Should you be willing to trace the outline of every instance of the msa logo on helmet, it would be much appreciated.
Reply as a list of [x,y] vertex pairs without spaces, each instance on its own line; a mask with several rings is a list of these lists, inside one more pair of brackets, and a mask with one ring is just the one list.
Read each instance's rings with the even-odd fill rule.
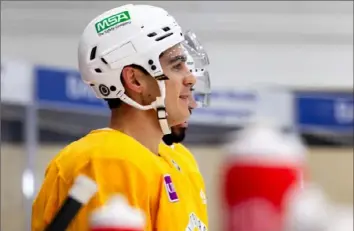
[[113,30],[117,28],[125,25],[129,23],[130,23],[130,15],[128,11],[124,11],[124,12],[119,13],[105,18],[95,24],[96,31],[100,36]]

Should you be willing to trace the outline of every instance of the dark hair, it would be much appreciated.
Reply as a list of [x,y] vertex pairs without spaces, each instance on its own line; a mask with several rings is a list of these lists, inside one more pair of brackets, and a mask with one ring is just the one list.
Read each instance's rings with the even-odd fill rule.
[[[105,99],[106,103],[107,101],[108,106],[111,110],[119,108],[121,106],[122,102],[120,99],[116,98],[114,99]],[[131,67],[141,71],[142,72],[146,75],[149,75],[149,73],[142,67],[138,65],[134,64],[130,65],[125,67]],[[121,71],[120,78],[124,85],[123,79],[123,76]]]

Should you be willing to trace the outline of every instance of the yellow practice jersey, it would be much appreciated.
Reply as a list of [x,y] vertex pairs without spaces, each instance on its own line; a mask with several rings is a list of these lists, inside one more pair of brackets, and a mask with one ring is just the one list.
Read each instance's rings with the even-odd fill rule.
[[65,199],[74,180],[79,174],[84,174],[95,180],[98,186],[98,192],[90,202],[80,210],[78,214],[69,227],[68,231],[84,231],[88,230],[90,211],[104,204],[109,197],[117,193],[123,194],[133,206],[140,208],[145,212],[146,220],[145,231],[199,231],[207,230],[207,221],[204,188],[203,180],[195,164],[191,164],[190,158],[161,143],[159,156],[152,153],[134,139],[118,131],[109,129],[102,129],[93,131],[81,139],[65,147],[49,165],[46,172],[44,181],[32,208],[32,231],[42,231],[46,225],[50,222]]
[[[192,192],[196,209],[193,213],[196,217],[198,222],[200,221],[202,226],[201,230],[204,230],[204,225],[206,230],[208,230],[207,200],[205,192],[205,186],[204,181],[199,169],[197,162],[192,154],[184,145],[179,143],[168,147],[171,149],[169,151],[165,151],[162,153],[169,153],[168,158],[169,158],[168,162],[171,162],[180,173],[184,176],[186,181],[191,184],[190,189]],[[194,228],[194,222],[193,217],[190,221],[189,226],[190,229],[185,230],[199,230],[198,228]],[[163,144],[164,145],[160,145],[160,150],[164,150],[167,146]]]

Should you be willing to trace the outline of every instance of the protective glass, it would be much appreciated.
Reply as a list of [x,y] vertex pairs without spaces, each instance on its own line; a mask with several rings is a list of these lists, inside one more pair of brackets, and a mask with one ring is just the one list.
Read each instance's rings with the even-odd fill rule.
[[197,38],[197,36],[191,31],[187,31],[184,36],[183,46],[192,57],[194,61],[194,64],[196,68],[204,68],[210,64],[209,59],[207,53]]
[[210,75],[207,69],[208,65],[210,64],[209,59],[207,53],[201,44],[198,40],[196,35],[190,31],[185,32],[185,39],[183,45],[187,53],[187,66],[189,67],[190,71],[196,78],[196,83],[194,87],[193,95],[197,103],[198,107],[205,107],[209,106],[210,102],[211,87],[210,80]]
[[197,40],[197,36],[191,31],[187,31],[184,36],[185,40],[179,44],[167,50],[161,55],[160,60],[164,73],[165,77],[170,78],[179,77],[183,78],[187,76],[192,75],[196,78],[196,83],[193,88],[193,95],[195,98],[198,107],[207,107],[210,102],[211,85],[210,87],[210,77],[209,73],[206,68],[209,64],[209,59],[207,53],[204,49],[200,42]]
[[162,67],[164,74],[167,78],[173,78],[178,77],[183,78],[191,74],[187,65],[186,66],[187,56],[188,54],[182,44],[178,44],[171,48],[170,48],[164,52],[163,53],[160,57],[160,63]]
[[208,71],[204,69],[201,69],[194,74],[196,78],[196,83],[193,88],[193,94],[194,98],[197,103],[198,107],[208,107],[210,104],[211,87],[210,82],[210,76]]

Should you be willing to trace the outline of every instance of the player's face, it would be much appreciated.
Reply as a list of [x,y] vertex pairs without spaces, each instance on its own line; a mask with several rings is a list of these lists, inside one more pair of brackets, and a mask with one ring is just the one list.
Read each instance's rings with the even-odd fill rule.
[[170,126],[181,124],[188,120],[190,114],[189,110],[190,104],[190,99],[192,94],[191,89],[195,83],[196,79],[190,72],[186,64],[186,57],[184,49],[179,45],[177,45],[165,51],[163,55],[161,56],[160,61],[164,73],[169,79],[165,81],[166,87],[166,98],[165,100],[167,113]]

